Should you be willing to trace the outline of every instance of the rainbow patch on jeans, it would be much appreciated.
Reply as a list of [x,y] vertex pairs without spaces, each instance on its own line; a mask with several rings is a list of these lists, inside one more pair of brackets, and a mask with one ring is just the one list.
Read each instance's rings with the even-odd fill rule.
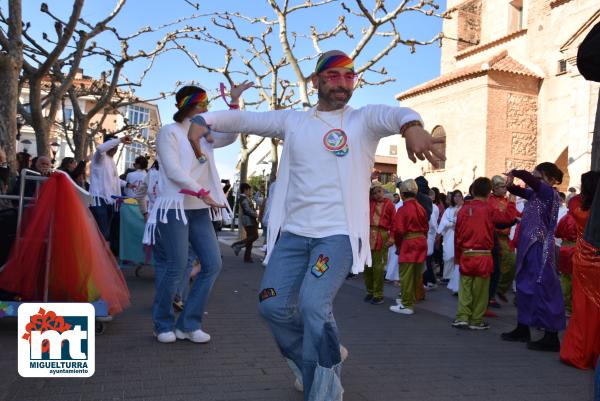
[[276,296],[276,292],[274,288],[266,288],[262,290],[259,295],[259,302],[261,302],[269,298],[274,297]]
[[322,277],[325,272],[329,269],[328,260],[329,262],[329,257],[324,256],[323,254],[320,254],[316,262],[311,268],[311,272],[314,276],[318,278]]

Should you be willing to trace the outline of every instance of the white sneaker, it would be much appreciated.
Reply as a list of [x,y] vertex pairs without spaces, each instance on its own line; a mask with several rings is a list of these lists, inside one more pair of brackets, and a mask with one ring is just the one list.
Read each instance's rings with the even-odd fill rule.
[[433,290],[437,288],[437,284],[431,283],[426,283],[428,284],[424,286],[425,291],[429,291]]
[[154,335],[157,339],[158,342],[163,343],[172,343],[176,341],[176,336],[174,332],[172,331],[168,331],[170,332],[165,332],[158,334],[154,333]]
[[340,348],[341,362],[344,362],[347,358],[349,354],[348,349],[342,345],[340,343]]
[[410,315],[414,314],[414,311],[412,309],[406,308],[402,305],[401,304],[399,305],[394,305],[389,307],[390,311],[397,313],[406,315]]
[[205,343],[209,342],[211,338],[209,334],[204,332],[200,329],[196,330],[192,332],[184,332],[176,328],[175,334],[177,339],[184,340],[188,340],[195,343]]
[[402,301],[401,298],[397,298],[395,301],[397,305],[401,305],[403,307]]

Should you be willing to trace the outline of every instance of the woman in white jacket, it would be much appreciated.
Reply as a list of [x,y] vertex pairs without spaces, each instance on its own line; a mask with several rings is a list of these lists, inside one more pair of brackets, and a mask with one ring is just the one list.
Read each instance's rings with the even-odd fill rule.
[[[153,250],[155,262],[155,281],[156,291],[153,307],[154,332],[159,342],[168,343],[182,338],[197,343],[210,342],[210,336],[201,329],[202,318],[213,285],[221,269],[221,256],[211,217],[211,207],[223,207],[226,202],[214,164],[212,152],[213,144],[233,143],[236,135],[215,133],[194,141],[189,140],[187,134],[192,116],[207,110],[208,98],[205,90],[194,86],[186,86],[177,91],[176,98],[178,111],[174,116],[175,122],[162,127],[157,137],[157,159],[160,164],[158,183],[158,196],[149,214],[143,243],[155,243]],[[190,245],[200,260],[202,267],[189,293],[185,306],[176,323],[172,305],[176,289],[185,273]],[[238,96],[250,85],[243,84],[232,89],[232,104],[237,105]]]
[[444,269],[443,278],[450,281],[448,283],[448,288],[454,292],[458,292],[459,277],[458,270],[456,267],[454,257],[454,236],[457,213],[464,201],[462,191],[456,190],[451,193],[450,200],[450,207],[445,210],[437,230],[438,236],[443,236],[443,251]]

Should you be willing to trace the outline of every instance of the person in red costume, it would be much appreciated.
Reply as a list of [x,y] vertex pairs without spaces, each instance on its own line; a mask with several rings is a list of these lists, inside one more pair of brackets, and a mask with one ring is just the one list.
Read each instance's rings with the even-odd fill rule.
[[497,208],[488,201],[488,197],[492,189],[491,181],[485,177],[480,177],[473,182],[471,189],[474,199],[467,201],[458,213],[455,234],[455,253],[460,269],[460,283],[457,315],[451,326],[458,328],[469,328],[473,330],[486,330],[490,326],[482,320],[488,303],[490,277],[494,269],[492,250],[494,246],[494,231],[496,225],[508,225],[514,222],[516,217],[516,208]]
[[[490,305],[496,303],[495,295],[497,295],[499,299],[506,303],[508,300],[506,294],[511,288],[516,272],[515,268],[516,256],[515,251],[510,249],[510,242],[509,235],[511,230],[510,227],[496,227],[495,234],[497,245],[498,255],[494,262],[498,264],[498,270],[499,276],[496,286],[490,286]],[[492,178],[492,192],[488,201],[493,208],[503,211],[508,208],[512,209],[514,214],[518,215],[515,203],[507,198],[506,178],[498,175]]]
[[565,312],[568,317],[572,311],[572,258],[574,254],[577,237],[577,224],[572,213],[568,213],[559,221],[555,233],[555,237],[561,240],[559,252],[558,268],[560,275],[560,282],[565,305]]
[[422,275],[422,267],[427,255],[427,235],[429,228],[428,217],[426,211],[416,200],[418,189],[415,180],[410,179],[403,182],[400,187],[401,196],[404,203],[402,207],[398,210],[394,219],[393,233],[394,233],[396,246],[399,251],[400,277],[402,292],[401,301],[389,308],[393,312],[408,315],[414,314],[414,307],[416,300],[416,288]]
[[577,241],[572,261],[573,265],[572,281],[573,285],[572,294],[572,315],[564,336],[560,352],[560,360],[581,369],[592,369],[600,356],[600,247],[594,246],[586,240],[585,231],[594,199],[600,191],[597,190],[600,179],[600,171],[590,171],[581,176],[581,194],[571,199],[569,203],[569,212],[573,217],[577,226]]
[[387,263],[388,248],[394,244],[394,239],[391,233],[392,225],[394,220],[395,210],[394,204],[384,196],[384,190],[381,184],[374,184],[370,191],[370,244],[372,263],[371,267],[365,267],[364,273],[364,277],[367,294],[364,300],[366,302],[370,302],[375,305],[383,304],[383,287],[385,274],[384,269]]

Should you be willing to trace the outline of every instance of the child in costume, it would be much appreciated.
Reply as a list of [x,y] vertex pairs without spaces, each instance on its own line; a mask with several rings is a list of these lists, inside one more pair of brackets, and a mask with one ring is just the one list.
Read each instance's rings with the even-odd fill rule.
[[490,277],[494,268],[493,264],[492,251],[494,244],[494,230],[496,224],[509,224],[515,220],[515,211],[507,208],[503,210],[495,208],[487,201],[492,188],[491,182],[488,178],[480,177],[473,182],[471,189],[474,199],[466,201],[458,213],[455,234],[455,254],[460,266],[460,282],[457,314],[452,326],[458,328],[469,328],[473,330],[486,330],[490,326],[482,320],[487,307]]
[[[495,289],[491,288],[495,293],[490,292],[490,305],[493,307],[496,302],[495,295],[504,302],[509,302],[505,295],[511,287],[514,280],[515,272],[515,262],[516,256],[514,250],[510,249],[509,238],[511,227],[496,227],[495,234],[495,238],[498,254],[494,262],[498,264],[499,277]],[[515,203],[509,200],[506,195],[507,191],[505,178],[499,175],[492,177],[492,193],[487,201],[494,207],[499,210],[510,208],[517,214]]]
[[395,208],[392,202],[384,196],[384,190],[381,184],[376,184],[370,190],[370,243],[372,267],[365,266],[364,277],[367,294],[364,300],[366,302],[370,302],[375,305],[383,304],[383,299],[384,269],[387,263],[388,249],[394,242],[393,236],[391,233],[395,212]]
[[[516,274],[518,325],[513,331],[501,334],[504,341],[517,341],[526,342],[529,349],[559,352],[560,346],[558,331],[565,329],[565,318],[564,303],[555,264],[554,235],[560,203],[558,193],[552,186],[562,183],[563,173],[554,163],[545,162],[538,165],[532,173],[522,170],[512,170],[507,176],[507,188],[511,193],[528,200],[522,213],[517,249]],[[531,342],[529,326],[544,328],[544,336],[541,340]],[[515,177],[524,181],[528,188],[524,189],[512,183]]]
[[411,179],[402,182],[400,189],[403,205],[395,215],[393,230],[396,246],[399,250],[400,278],[402,293],[400,302],[390,307],[391,311],[399,314],[410,315],[414,314],[414,306],[416,302],[416,288],[419,284],[422,276],[422,267],[427,255],[427,235],[429,228],[428,218],[425,210],[415,199],[418,189],[416,182]]

